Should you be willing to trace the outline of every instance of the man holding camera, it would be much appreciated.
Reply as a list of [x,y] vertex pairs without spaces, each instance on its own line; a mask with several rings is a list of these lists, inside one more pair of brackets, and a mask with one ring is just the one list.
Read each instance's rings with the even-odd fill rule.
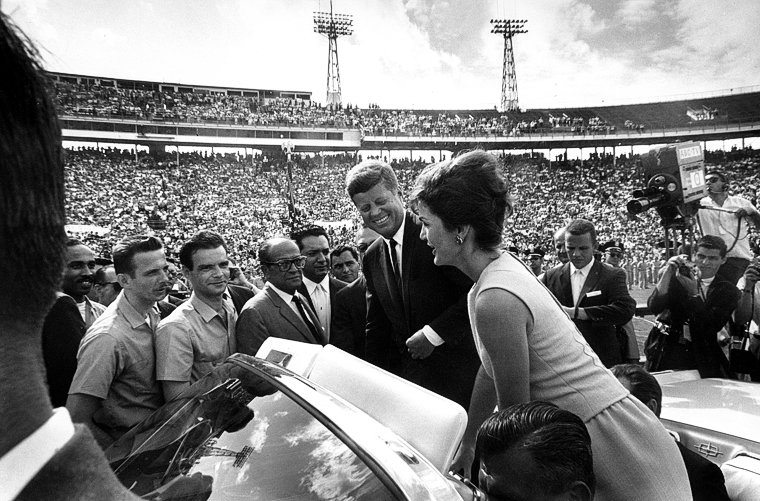
[[[686,370],[697,369],[702,377],[733,377],[726,358],[717,340],[717,334],[727,323],[739,300],[739,293],[734,284],[717,274],[718,270],[726,261],[727,246],[719,236],[707,235],[698,240],[694,267],[688,261],[688,256],[682,255],[671,257],[666,263],[660,279],[648,301],[648,305],[654,314],[668,313],[659,316],[659,342],[655,343],[652,333],[647,341],[647,370],[682,369]],[[653,351],[653,344],[658,344],[658,354]]]

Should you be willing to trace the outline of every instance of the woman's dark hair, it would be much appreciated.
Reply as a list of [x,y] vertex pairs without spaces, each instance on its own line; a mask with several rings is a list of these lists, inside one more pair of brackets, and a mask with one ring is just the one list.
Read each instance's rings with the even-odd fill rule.
[[430,165],[424,169],[417,179],[411,197],[413,208],[422,203],[441,219],[448,230],[469,224],[475,232],[475,242],[481,249],[496,249],[501,243],[505,218],[512,214],[512,201],[507,189],[507,183],[500,171],[497,158],[485,151],[475,150],[461,155],[451,160]]

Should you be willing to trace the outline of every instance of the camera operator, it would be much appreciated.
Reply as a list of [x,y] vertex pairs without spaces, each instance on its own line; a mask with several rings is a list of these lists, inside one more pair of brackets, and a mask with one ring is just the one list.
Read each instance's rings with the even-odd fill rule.
[[[648,305],[654,314],[660,314],[668,310],[669,314],[659,315],[662,353],[657,362],[648,361],[647,370],[682,370],[698,369],[701,377],[736,377],[729,369],[728,361],[717,340],[717,334],[726,324],[737,305],[739,293],[734,284],[717,274],[718,269],[725,263],[727,248],[725,243],[720,237],[705,235],[697,242],[696,267],[688,263],[688,256],[682,255],[671,257],[666,263],[656,287],[648,301]],[[648,348],[652,345],[649,339],[647,343]]]
[[728,247],[726,263],[719,269],[719,274],[734,284],[739,280],[753,257],[749,243],[747,222],[743,219],[748,218],[756,227],[760,227],[760,214],[750,201],[738,196],[729,195],[730,184],[728,179],[724,173],[716,170],[706,172],[705,180],[708,188],[708,197],[701,199],[701,206],[697,216],[702,235],[715,235],[721,237]]

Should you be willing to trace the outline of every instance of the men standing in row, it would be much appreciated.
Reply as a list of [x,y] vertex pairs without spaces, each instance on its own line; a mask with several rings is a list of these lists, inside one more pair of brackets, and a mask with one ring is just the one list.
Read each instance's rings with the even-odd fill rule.
[[155,303],[165,297],[168,286],[167,266],[162,242],[153,236],[128,237],[117,243],[112,252],[117,279],[123,291],[83,338],[78,353],[77,370],[69,392],[67,407],[74,422],[86,424],[102,447],[106,447],[165,403],[155,375],[154,333],[159,321],[159,315],[154,309]]
[[565,246],[570,262],[547,271],[542,280],[558,300],[603,364],[608,368],[622,362],[621,353],[614,325],[624,324],[632,319],[635,312],[636,303],[627,290],[625,271],[594,260],[594,253],[598,246],[594,225],[589,221],[581,219],[575,219],[565,229]]
[[210,372],[230,355],[236,352],[235,327],[238,315],[227,291],[229,259],[226,243],[220,235],[203,229],[182,245],[179,256],[183,274],[191,283],[193,291],[190,298],[159,324],[156,334],[156,378],[161,384],[166,401],[171,401],[193,383]]
[[278,237],[266,240],[259,250],[259,260],[266,284],[262,291],[247,302],[240,314],[236,328],[236,338],[239,351],[246,354],[255,355],[265,340],[270,337],[275,337],[316,344],[326,344],[326,338],[319,320],[306,299],[298,290],[302,284],[302,273],[307,259],[292,240]]
[[364,224],[381,235],[368,249],[363,261],[363,269],[367,284],[366,359],[376,365],[452,400],[467,408],[480,362],[474,346],[467,310],[466,295],[473,282],[453,267],[436,267],[431,249],[419,237],[422,226],[413,215],[405,211],[395,173],[389,165],[376,160],[367,160],[351,169],[346,176],[347,192],[364,220]]
[[102,305],[91,301],[86,297],[93,285],[95,262],[95,254],[79,240],[69,239],[66,244],[65,264],[63,273],[62,288],[63,292],[59,292],[55,303],[45,319],[42,336],[43,352],[50,395],[54,407],[65,407],[69,389],[77,367],[76,357],[80,342],[86,331],[105,309]]
[[[367,311],[366,292],[366,279],[363,273],[359,273],[359,277],[336,294],[333,336],[330,343],[353,355],[365,359],[366,315]],[[363,260],[366,250],[380,235],[370,228],[362,227],[357,231],[357,249],[359,249],[359,259]]]

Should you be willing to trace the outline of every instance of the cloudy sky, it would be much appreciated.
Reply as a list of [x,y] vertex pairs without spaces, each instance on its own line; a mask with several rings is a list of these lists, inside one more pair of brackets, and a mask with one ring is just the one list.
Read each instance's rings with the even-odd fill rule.
[[[339,39],[338,47],[344,103],[403,108],[489,109],[500,102],[503,39],[490,33],[490,18],[527,19],[528,33],[514,37],[520,106],[524,108],[591,105],[653,101],[681,95],[760,86],[760,2],[749,0],[334,0],[334,12],[353,15],[355,33]],[[0,9],[41,46],[47,68],[53,71],[190,84],[311,91],[315,101],[325,101],[328,41],[313,31],[313,12],[330,8],[329,0],[0,0]]]

